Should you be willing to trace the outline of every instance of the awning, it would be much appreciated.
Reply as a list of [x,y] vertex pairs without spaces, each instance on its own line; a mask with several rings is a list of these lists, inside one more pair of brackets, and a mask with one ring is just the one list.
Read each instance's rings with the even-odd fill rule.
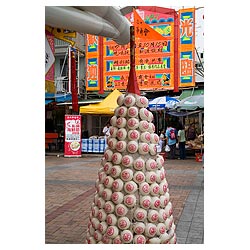
[[[103,101],[103,99],[86,99],[84,100],[79,100],[78,103],[79,105],[84,104],[84,105],[91,104],[95,104],[99,103]],[[72,105],[72,102],[62,102],[64,103],[60,103],[56,104],[59,106],[66,105]]]
[[182,100],[186,98],[186,97],[200,95],[204,95],[204,89],[185,89],[187,90],[183,90],[181,96],[180,94],[179,100]]
[[72,99],[72,95],[70,94],[59,94],[49,93],[45,93],[45,105],[51,102],[60,102],[71,101]]
[[193,95],[195,96],[191,96],[184,98],[186,99],[181,100],[180,102],[175,104],[175,109],[177,110],[190,111],[200,109],[204,109],[204,95]]
[[60,102],[71,101],[72,99],[72,95],[70,94],[56,94],[55,97],[56,98],[56,102]]
[[115,108],[118,107],[117,100],[117,98],[122,94],[119,90],[115,90],[109,94],[103,101],[97,104],[88,104],[90,105],[80,107],[80,114],[87,114],[104,115],[113,115],[114,113]]
[[195,114],[202,112],[205,112],[202,110],[198,110],[200,111],[194,111],[190,112],[186,111],[167,111],[167,114],[170,115],[180,117],[187,116]]
[[54,102],[54,100],[46,99],[45,100],[45,105],[50,104],[48,103]]

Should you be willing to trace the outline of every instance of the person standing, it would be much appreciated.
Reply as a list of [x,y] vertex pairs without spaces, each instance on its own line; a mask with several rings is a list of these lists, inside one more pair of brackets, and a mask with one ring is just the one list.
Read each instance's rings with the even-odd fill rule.
[[185,145],[186,141],[185,134],[185,130],[183,124],[180,124],[180,127],[178,131],[178,139],[179,147],[180,159],[183,159],[183,161],[186,157]]
[[110,134],[110,124],[111,123],[107,122],[105,127],[103,128],[103,132],[105,139],[105,143],[107,143],[107,139]]
[[162,151],[165,145],[165,141],[166,139],[164,134],[164,130],[162,130],[160,131],[159,140],[159,144],[161,149],[160,153]]
[[176,147],[177,131],[176,129],[171,126],[168,126],[166,131],[165,135],[167,139],[168,146],[170,147],[170,159],[175,159]]

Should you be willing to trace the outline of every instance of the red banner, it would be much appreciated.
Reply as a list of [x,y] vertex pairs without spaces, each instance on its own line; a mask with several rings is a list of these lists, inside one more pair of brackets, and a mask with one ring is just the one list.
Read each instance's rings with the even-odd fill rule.
[[81,115],[65,115],[65,136],[64,155],[66,157],[81,157]]

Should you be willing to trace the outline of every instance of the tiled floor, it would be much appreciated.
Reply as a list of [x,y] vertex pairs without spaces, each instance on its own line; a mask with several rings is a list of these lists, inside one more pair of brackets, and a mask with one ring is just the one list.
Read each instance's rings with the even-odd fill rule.
[[[52,155],[45,158],[45,216],[46,214],[45,241],[48,244],[82,244],[85,240],[90,207],[93,200],[98,169],[102,166],[100,164],[102,155],[85,155],[81,158],[71,158],[57,157]],[[165,165],[167,172],[167,180],[169,184],[170,198],[173,205],[173,214],[176,226],[177,243],[197,243],[203,243],[204,235],[204,204],[203,173],[202,164],[194,159],[189,159],[185,160],[166,160]]]

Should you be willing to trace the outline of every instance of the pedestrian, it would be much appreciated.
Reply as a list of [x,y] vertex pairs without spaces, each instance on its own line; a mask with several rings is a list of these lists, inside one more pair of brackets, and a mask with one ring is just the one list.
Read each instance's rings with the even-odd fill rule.
[[170,148],[170,159],[175,159],[176,149],[177,135],[177,131],[174,127],[170,126],[168,126],[166,130],[166,131],[165,135],[167,139],[167,143]]
[[162,130],[160,131],[159,140],[160,152],[162,152],[162,148],[163,149],[165,145],[165,141],[166,139],[164,134],[164,130]]
[[195,124],[193,123],[192,123],[187,130],[187,132],[186,136],[187,140],[195,140],[196,136],[197,136],[197,132],[195,128]]
[[185,142],[186,144],[185,131],[183,124],[180,124],[180,126],[178,132],[178,141],[179,147],[180,159],[183,159],[183,161],[186,157]]
[[105,137],[105,141],[107,144],[107,139],[110,134],[110,125],[109,121],[108,121],[103,129],[104,139]]

